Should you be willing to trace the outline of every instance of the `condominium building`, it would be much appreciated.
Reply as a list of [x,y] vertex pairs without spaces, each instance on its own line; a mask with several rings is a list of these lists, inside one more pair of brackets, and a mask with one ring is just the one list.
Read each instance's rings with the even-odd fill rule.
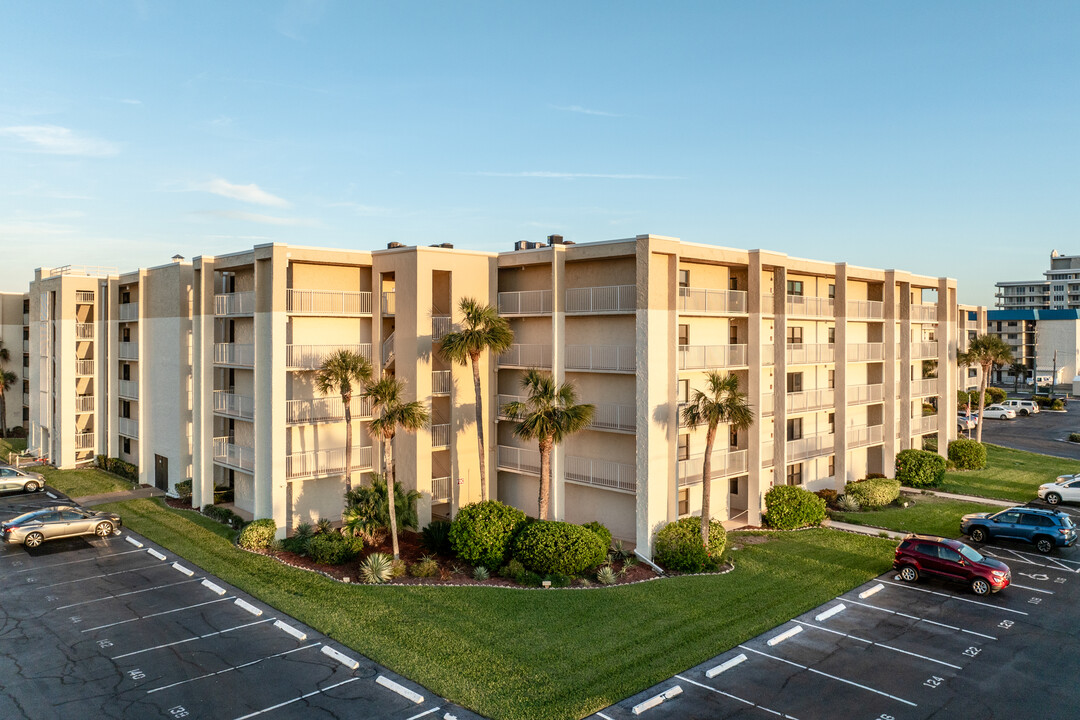
[[10,432],[14,428],[24,428],[28,427],[29,377],[29,296],[25,293],[6,293],[0,293],[0,342],[7,351],[9,358],[6,362],[0,360],[0,372],[15,373],[16,381],[5,391],[6,417],[6,426]]
[[996,283],[997,309],[1008,310],[1074,309],[1080,308],[1080,256],[1062,255],[1055,250],[1050,255],[1050,268],[1044,272],[1044,279],[1033,281],[1004,281]]
[[1010,366],[996,368],[993,379],[1002,384],[1031,384],[1036,382],[1040,385],[1070,383],[1075,387],[1074,392],[1080,392],[1080,362],[1080,310],[1074,309],[1042,310],[998,310],[988,312],[988,332],[1000,337],[1012,352],[1014,362],[1022,364],[1025,370],[1018,379]]
[[[521,378],[528,368],[540,368],[577,388],[579,400],[596,406],[592,425],[557,446],[553,454],[552,513],[572,523],[598,520],[645,551],[663,523],[700,511],[705,430],[682,426],[679,412],[711,370],[737,375],[756,419],[741,433],[721,428],[712,459],[713,513],[719,520],[758,525],[764,492],[774,484],[793,484],[819,491],[877,472],[891,475],[895,454],[934,434],[945,440],[955,435],[956,388],[972,385],[967,371],[955,371],[957,352],[986,323],[983,309],[957,306],[955,280],[787,257],[779,253],[730,249],[647,235],[627,239],[575,245],[553,235],[547,244],[519,243],[512,252],[472,252],[445,246],[346,251],[273,244],[122,275],[40,269],[30,292],[32,332],[51,343],[32,348],[42,393],[31,393],[31,442],[61,465],[74,464],[97,452],[130,459],[146,482],[169,489],[190,476],[196,505],[214,502],[214,488],[229,488],[237,513],[274,518],[283,532],[303,521],[340,517],[345,468],[344,408],[339,397],[321,395],[313,378],[327,354],[340,347],[356,350],[405,383],[407,400],[418,399],[431,409],[431,426],[416,433],[399,432],[392,446],[397,479],[420,493],[421,524],[481,498],[472,370],[448,363],[438,352],[439,339],[458,324],[461,298],[472,297],[497,307],[516,333],[513,347],[497,358],[480,359],[489,495],[536,514],[540,457],[535,443],[518,439],[501,408],[522,395]],[[381,441],[367,431],[372,409],[364,398],[353,398],[353,482],[382,469]],[[74,405],[87,394],[105,398],[91,424]],[[72,401],[59,394],[58,376],[81,390]],[[69,365],[91,359],[86,383]],[[94,439],[86,450],[77,445],[83,432]]]

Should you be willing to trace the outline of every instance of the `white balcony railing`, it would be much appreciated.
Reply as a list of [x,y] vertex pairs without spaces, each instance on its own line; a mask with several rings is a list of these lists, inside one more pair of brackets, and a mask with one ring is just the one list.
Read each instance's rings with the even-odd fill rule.
[[703,288],[680,287],[677,308],[681,314],[738,314],[747,312],[747,295],[745,291],[707,289]]
[[880,301],[856,300],[848,300],[848,319],[871,320],[880,320],[884,318],[884,303]]
[[30,342],[27,338],[22,341],[23,354],[28,354],[30,350]]
[[431,434],[431,445],[433,450],[444,449],[450,447],[450,424],[434,424],[430,426]]
[[95,434],[92,430],[85,432],[79,432],[75,434],[75,450],[90,450],[95,448]]
[[214,391],[213,400],[215,413],[236,418],[249,419],[254,418],[254,397],[231,393],[224,391]]
[[[733,475],[747,473],[747,450],[732,451],[714,450],[710,470],[710,476],[713,480]],[[702,480],[705,454],[701,453],[690,457],[686,460],[677,461],[678,486],[684,486],[700,484]]]
[[137,342],[120,342],[118,345],[118,355],[120,359],[129,360],[137,360],[139,356]]
[[768,343],[766,344],[762,344],[761,349],[761,364],[767,366],[775,365],[775,347],[773,343]]
[[567,370],[605,371],[612,372],[634,372],[636,368],[636,349],[632,346],[604,346],[582,345],[568,345],[566,349],[565,366]]
[[923,378],[925,379],[912,380],[911,385],[912,396],[928,396],[937,394],[938,382],[937,378]]
[[921,359],[936,358],[938,354],[938,342],[919,342],[911,344],[911,355],[912,359]]
[[936,322],[937,318],[938,308],[937,304],[912,304],[911,309],[911,320],[918,322]]
[[636,468],[633,464],[621,463],[607,460],[570,456],[566,456],[565,461],[564,480],[571,482],[609,489],[632,493],[636,492]]
[[786,393],[786,408],[788,413],[812,411],[834,406],[834,389],[816,389],[807,391],[790,393]]
[[93,291],[89,291],[77,290],[75,294],[76,304],[94,304],[96,297],[96,293]]
[[860,343],[858,344],[852,344],[847,346],[847,360],[850,362],[871,362],[884,360],[884,343]]
[[255,452],[253,448],[231,443],[228,437],[214,438],[214,462],[247,472],[253,472],[255,463]]
[[395,315],[396,311],[396,302],[395,291],[386,291],[382,293],[382,315],[391,316]]
[[394,348],[396,331],[390,333],[390,335],[383,341],[381,349],[381,356],[384,367],[389,366],[394,357]]
[[553,312],[552,290],[536,290],[534,291],[524,291],[502,292],[498,293],[498,310],[500,315],[510,316],[523,315],[549,315]]
[[126,399],[132,399],[137,400],[139,396],[138,389],[138,385],[137,381],[125,380],[119,380],[117,386],[119,396]]
[[762,395],[760,414],[764,416],[770,416],[775,414],[774,397],[774,393],[770,392],[764,392]]
[[122,417],[117,419],[117,429],[120,435],[136,439],[139,437],[139,424],[137,419],[131,418],[124,418]]
[[883,443],[883,426],[879,425],[874,426],[854,427],[848,428],[846,437],[848,448],[860,447]]
[[611,286],[567,289],[565,294],[566,304],[565,312],[569,314],[588,313],[613,313],[632,312],[636,311],[636,285],[631,285]]
[[792,462],[833,452],[835,445],[835,435],[831,433],[818,433],[793,440],[787,441],[786,448],[786,458],[788,462]]
[[679,370],[705,369],[734,367],[747,365],[747,345],[684,345],[678,347]]
[[497,358],[499,367],[544,368],[550,369],[552,365],[552,346],[541,344],[515,344]]
[[[344,404],[341,398],[338,396],[318,398],[290,400],[286,401],[286,423],[291,424],[314,424],[328,422],[338,422],[344,420]],[[372,404],[370,398],[355,396],[351,399],[350,406],[353,420],[370,419],[372,410]]]
[[307,345],[291,344],[286,346],[286,367],[290,370],[318,370],[327,356],[339,350],[349,350],[361,355],[371,361],[372,347],[370,343],[365,344],[337,345]]
[[450,333],[452,328],[451,319],[449,316],[433,316],[431,319],[432,325],[431,336],[433,342],[437,342]]
[[139,302],[130,302],[128,303],[119,304],[119,321],[126,322],[137,321],[139,316]]
[[939,419],[937,415],[928,415],[912,418],[911,423],[912,434],[922,434],[938,431],[938,421]]
[[452,388],[452,370],[436,370],[432,372],[432,395],[450,395]]
[[602,430],[632,432],[636,430],[636,407],[632,405],[625,405],[605,403],[595,403],[593,418],[589,428],[595,430]]
[[788,315],[818,317],[835,317],[835,301],[830,298],[790,295],[786,296],[786,311]]
[[95,327],[93,323],[76,323],[75,328],[75,335],[78,340],[90,340],[94,339],[95,333]]
[[762,467],[772,467],[774,464],[774,444],[772,440],[762,442],[761,450]]
[[499,445],[497,449],[497,463],[498,469],[534,475],[540,475],[540,453],[537,449],[522,448]]
[[[318,477],[343,474],[345,469],[345,447],[333,449],[290,454],[286,456],[286,475],[289,479],[312,477]],[[372,469],[372,446],[363,446],[353,445],[351,468],[353,472]]]
[[443,503],[451,501],[451,477],[447,476],[441,477],[433,477],[431,481],[432,495],[432,503]]
[[788,343],[786,347],[787,364],[812,364],[833,362],[835,357],[835,346],[830,343],[802,344]]
[[372,315],[372,292],[360,292],[302,289],[288,289],[287,294],[287,312],[294,315],[337,316]]
[[847,394],[847,402],[850,404],[860,404],[877,403],[883,401],[883,385],[879,384],[867,384],[863,385],[858,385],[848,386],[846,390]]
[[25,380],[29,380],[29,368],[23,365],[21,373],[21,377]]
[[255,353],[253,344],[221,343],[215,343],[214,348],[215,353],[214,362],[218,364],[250,367],[254,366]]
[[222,316],[234,316],[253,315],[255,311],[255,295],[252,291],[221,294],[215,295],[215,315]]
[[95,406],[95,396],[91,395],[75,396],[75,407],[76,413],[90,413],[94,412]]

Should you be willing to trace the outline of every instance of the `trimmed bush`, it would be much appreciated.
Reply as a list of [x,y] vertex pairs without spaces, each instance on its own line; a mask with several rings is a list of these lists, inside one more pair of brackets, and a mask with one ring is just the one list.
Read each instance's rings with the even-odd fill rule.
[[408,573],[414,577],[423,578],[432,577],[438,574],[439,570],[438,562],[433,558],[429,556],[425,556],[419,561],[408,567]]
[[797,486],[780,485],[772,488],[764,495],[767,509],[762,518],[768,526],[778,529],[793,529],[820,525],[826,514],[825,502],[819,497]]
[[814,493],[825,502],[827,507],[831,508],[835,507],[838,499],[838,492],[834,489],[829,488],[817,491]]
[[602,541],[606,552],[611,547],[612,541],[612,536],[610,531],[604,525],[597,521],[582,524],[583,527],[592,531],[598,535]]
[[[709,522],[709,546],[707,550],[701,543],[701,516],[691,516],[670,523],[660,530],[656,538],[654,559],[662,566],[672,571],[692,573],[712,571],[717,568],[726,544],[726,533],[721,523],[715,520]],[[605,582],[597,576],[601,583]]]
[[988,404],[997,404],[1003,402],[1007,399],[1007,392],[1002,389],[994,387],[988,387],[985,392],[988,398]]
[[309,556],[314,562],[330,565],[339,565],[354,559],[361,551],[363,547],[363,540],[358,537],[347,538],[339,533],[326,533],[316,535],[309,540],[307,546]]
[[246,525],[239,535],[237,542],[240,547],[251,550],[259,550],[268,548],[274,541],[277,528],[274,520],[268,518],[256,520]]
[[920,488],[935,486],[941,483],[944,478],[947,464],[945,458],[935,453],[922,450],[909,449],[898,452],[895,463],[896,477],[904,486]]
[[1080,442],[1080,433],[1077,433],[1073,432],[1075,433],[1070,433],[1068,440],[1071,442]]
[[192,488],[193,482],[191,478],[177,483],[174,487],[176,493],[179,499],[191,501],[192,493]]
[[948,450],[948,457],[958,470],[976,470],[984,468],[987,462],[987,452],[984,445],[974,440],[966,439],[958,439],[949,443]]
[[104,455],[97,455],[96,458],[97,463],[100,468],[134,482],[138,482],[139,478],[138,467],[129,463],[123,461],[118,458],[110,458]]
[[512,549],[513,557],[521,562],[524,567],[534,572],[546,575],[553,574],[578,575],[601,564],[606,559],[607,549],[600,535],[591,529],[565,522],[551,521],[537,521],[524,527],[513,541]]
[[221,506],[208,504],[202,507],[201,513],[221,523],[230,525],[234,529],[240,529],[244,523],[243,519],[237,515],[231,510]]
[[438,554],[448,555],[451,551],[451,546],[449,537],[451,526],[450,521],[440,520],[433,520],[421,531],[421,543],[428,552]]
[[515,536],[527,522],[527,517],[522,511],[494,500],[468,504],[460,510],[451,525],[449,538],[453,552],[461,559],[475,566],[498,568],[505,564],[510,552],[511,544]]
[[1050,410],[1059,411],[1065,408],[1063,401],[1060,399],[1054,399],[1050,406]]
[[899,497],[901,484],[899,480],[884,478],[869,478],[862,481],[847,483],[845,487],[845,496],[859,503],[862,508],[877,508],[891,504]]

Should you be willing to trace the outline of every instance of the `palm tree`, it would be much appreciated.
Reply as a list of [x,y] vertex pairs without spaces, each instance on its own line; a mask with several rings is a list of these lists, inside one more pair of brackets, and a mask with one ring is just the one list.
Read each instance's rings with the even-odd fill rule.
[[518,421],[512,432],[522,440],[538,440],[540,455],[540,470],[541,476],[538,503],[538,518],[548,520],[551,482],[550,458],[553,447],[566,437],[582,430],[591,423],[595,408],[592,404],[578,404],[576,390],[573,384],[568,382],[557,386],[552,375],[530,368],[522,378],[521,385],[528,395],[524,402],[518,401],[508,403],[503,409],[509,418]]
[[[6,413],[6,391],[10,389],[18,379],[15,373],[3,370],[0,366],[0,439],[7,437]],[[7,364],[10,360],[10,355],[9,350],[5,347],[4,342],[0,339],[0,364]]]
[[1015,361],[1010,364],[1010,371],[1014,377],[1014,393],[1018,394],[1019,390],[1019,383],[1022,374],[1026,374],[1026,367],[1023,362]]
[[496,309],[489,305],[482,305],[473,298],[462,298],[459,307],[463,317],[461,331],[447,333],[441,341],[440,353],[450,361],[464,366],[471,361],[475,399],[475,413],[478,446],[481,499],[485,501],[488,497],[486,478],[485,447],[482,408],[481,378],[479,364],[481,354],[486,350],[498,355],[511,348],[514,336],[507,320],[499,316]]
[[979,384],[978,407],[979,421],[976,427],[976,440],[981,443],[981,436],[984,423],[983,413],[985,402],[985,392],[988,378],[994,366],[1009,363],[1013,360],[1010,347],[998,336],[989,334],[978,336],[970,341],[967,351],[959,355],[958,362],[965,366],[976,365],[980,366],[982,371]]
[[378,415],[369,423],[371,432],[382,437],[384,469],[387,485],[388,506],[393,552],[395,560],[399,559],[399,553],[394,489],[395,472],[392,462],[392,443],[399,427],[407,432],[415,432],[430,424],[430,413],[420,401],[405,402],[402,397],[404,390],[404,384],[392,375],[384,375],[380,380],[368,386],[365,395],[372,400],[372,411]]
[[344,418],[346,425],[345,467],[344,472],[346,497],[352,489],[351,477],[352,473],[352,423],[351,402],[355,388],[361,391],[372,380],[372,366],[369,360],[362,355],[352,350],[342,348],[332,353],[325,358],[315,377],[315,386],[323,394],[340,393],[344,408]]
[[682,410],[682,420],[691,430],[702,424],[707,425],[705,452],[703,461],[701,529],[702,541],[705,548],[709,547],[709,524],[711,520],[711,459],[718,425],[725,422],[737,431],[749,428],[755,420],[745,393],[739,390],[738,376],[732,375],[723,376],[714,370],[706,375],[706,390],[694,390],[689,403]]

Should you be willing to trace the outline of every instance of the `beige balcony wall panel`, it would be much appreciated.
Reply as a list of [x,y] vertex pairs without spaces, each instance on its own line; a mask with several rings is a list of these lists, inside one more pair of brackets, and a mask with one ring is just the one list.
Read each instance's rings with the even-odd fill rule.
[[868,294],[869,290],[868,283],[854,280],[848,277],[846,286],[847,300],[850,301],[854,300],[861,301],[865,301],[870,299]]
[[503,267],[498,270],[498,292],[519,292],[551,290],[552,286],[550,260],[551,252],[546,252],[548,259],[547,264],[539,264],[516,267]]
[[[255,398],[255,372],[253,369],[239,368],[233,368],[234,388],[234,394]],[[228,371],[227,368],[223,373],[227,375]]]
[[565,345],[620,346],[634,346],[635,338],[634,314],[622,316],[567,316],[565,324]]
[[563,289],[574,288],[601,287],[623,285],[635,285],[635,263],[632,246],[627,245],[627,257],[589,260],[573,260],[576,248],[572,246],[569,251],[571,255],[567,258],[565,270],[565,284]]
[[[292,425],[287,428],[285,454],[289,455],[298,453],[331,450],[346,447],[346,428],[344,420],[324,423]],[[368,431],[368,422],[353,419],[353,447],[377,444]]]
[[[344,480],[341,475],[313,479],[298,479],[286,481],[291,488],[292,503],[289,514],[292,524],[290,532],[294,530],[299,523],[304,522],[314,525],[320,519],[326,517],[334,518],[340,515],[342,500],[345,490]],[[368,473],[358,473],[354,474],[354,487],[358,482],[367,482]]]
[[234,322],[234,343],[247,345],[255,343],[255,320],[251,317],[234,317],[220,322]]
[[587,430],[576,434],[564,441],[561,447],[562,452],[566,455],[570,456],[601,459],[615,462],[635,464],[636,440],[634,435],[610,433],[599,431]]
[[515,344],[538,345],[552,345],[552,318],[548,316],[539,316],[524,318],[510,318],[510,324],[513,331]]
[[368,318],[300,317],[294,316],[289,319],[288,343],[295,345],[337,345],[368,344],[372,342],[372,321]]
[[635,501],[634,496],[571,483],[566,483],[566,522],[580,524],[593,521],[601,522],[611,531],[613,538],[633,542],[635,538]]
[[[696,263],[684,256],[679,262],[679,270],[689,270],[689,287],[725,291],[729,289],[729,282],[733,269],[727,266]],[[738,290],[746,290],[745,286],[740,286]]]
[[346,292],[371,291],[371,272],[369,267],[292,262],[289,269],[291,280],[290,287],[294,289],[304,289]]
[[[635,376],[630,374],[575,372],[572,377],[577,389],[579,402],[597,404],[635,405],[636,401],[636,387]],[[514,392],[509,394],[522,394],[519,386],[513,388]]]

